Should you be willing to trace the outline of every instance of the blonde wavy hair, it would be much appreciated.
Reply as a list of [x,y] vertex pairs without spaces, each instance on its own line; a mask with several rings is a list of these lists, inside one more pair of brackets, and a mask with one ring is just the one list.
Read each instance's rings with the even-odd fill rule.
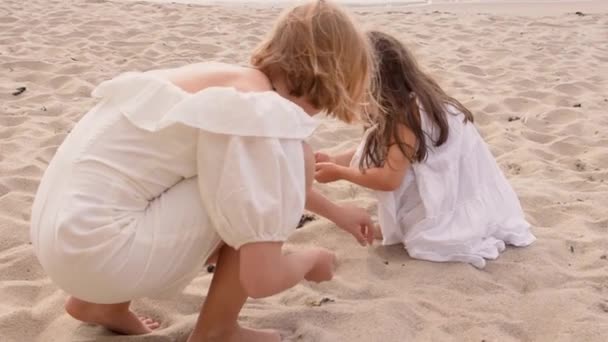
[[368,38],[349,13],[339,6],[327,1],[322,0],[309,2],[294,7],[284,12],[279,18],[269,36],[258,45],[251,58],[251,64],[268,75],[282,74],[291,96],[306,98],[316,108],[325,112],[331,116],[348,123],[358,120],[362,111],[373,98],[372,94],[375,64],[374,53]]

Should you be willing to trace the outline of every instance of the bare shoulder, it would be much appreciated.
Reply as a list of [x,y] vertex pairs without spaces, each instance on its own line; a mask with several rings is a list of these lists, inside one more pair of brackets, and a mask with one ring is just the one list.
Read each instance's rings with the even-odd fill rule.
[[268,77],[263,73],[257,69],[253,68],[243,68],[242,72],[235,85],[233,86],[237,89],[244,92],[258,92],[269,91],[273,89],[272,85]]
[[221,63],[201,63],[185,66],[180,68],[167,70],[163,71],[164,75],[173,83],[188,92],[195,93],[210,87],[232,87],[244,92],[258,92],[271,90],[272,86],[266,75],[256,69],[236,65]]

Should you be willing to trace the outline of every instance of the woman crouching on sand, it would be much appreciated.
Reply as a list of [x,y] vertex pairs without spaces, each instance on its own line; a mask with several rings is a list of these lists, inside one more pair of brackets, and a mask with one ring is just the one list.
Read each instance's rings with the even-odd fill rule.
[[282,292],[305,280],[319,282],[333,278],[335,254],[319,247],[284,255],[281,247],[298,222],[305,207],[330,219],[362,241],[371,239],[371,221],[364,209],[335,206],[311,189],[315,158],[305,141],[317,126],[310,116],[322,110],[349,122],[368,92],[373,64],[373,53],[364,34],[359,31],[350,16],[336,6],[321,0],[294,7],[281,16],[269,38],[261,43],[251,58],[254,69],[222,64],[200,64],[169,70],[125,74],[103,83],[92,93],[102,101],[84,116],[57,151],[42,180],[33,207],[31,235],[35,251],[45,271],[58,286],[71,295],[65,307],[68,313],[81,321],[98,324],[121,334],[145,334],[158,327],[159,323],[138,317],[129,309],[131,300],[178,292],[195,277],[205,262],[219,253],[211,286],[189,341],[280,341],[279,333],[241,328],[236,321],[247,297],[261,298]]

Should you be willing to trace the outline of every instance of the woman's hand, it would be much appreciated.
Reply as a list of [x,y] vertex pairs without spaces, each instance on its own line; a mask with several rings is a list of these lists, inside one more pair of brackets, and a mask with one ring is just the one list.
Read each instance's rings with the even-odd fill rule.
[[343,167],[331,162],[317,162],[315,166],[315,180],[321,183],[327,183],[336,181],[342,179],[342,171]]
[[334,221],[339,228],[349,233],[355,237],[361,246],[372,245],[374,238],[374,224],[371,217],[365,209],[349,205],[340,206],[340,211],[336,216]]
[[341,229],[349,233],[355,237],[362,247],[373,243],[374,231],[374,224],[370,216],[365,209],[354,206],[346,205],[338,205],[329,200],[319,192],[313,189],[309,192],[306,204],[306,209],[326,218],[334,223]]
[[314,251],[316,255],[314,267],[305,275],[305,279],[309,281],[316,282],[320,282],[332,280],[336,266],[336,257],[334,253],[326,249],[322,248],[315,248]]

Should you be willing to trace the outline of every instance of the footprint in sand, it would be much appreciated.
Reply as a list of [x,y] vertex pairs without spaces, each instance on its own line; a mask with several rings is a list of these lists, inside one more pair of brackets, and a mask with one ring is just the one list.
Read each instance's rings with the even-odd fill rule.
[[33,71],[49,71],[55,66],[45,62],[30,60],[28,61],[22,61],[9,63],[5,63],[3,66],[6,68],[9,68],[15,70],[19,69]]
[[53,89],[59,89],[71,83],[73,79],[74,78],[67,76],[57,76],[48,81],[48,85]]
[[549,93],[540,91],[532,90],[528,90],[530,91],[526,91],[518,93],[518,96],[528,98],[539,100],[541,100],[545,98],[549,95]]
[[3,127],[11,127],[18,126],[22,124],[28,120],[28,116],[0,116],[0,126]]
[[608,313],[608,301],[605,301],[600,303],[599,302],[598,307],[602,312],[607,313]]
[[573,96],[576,95],[580,95],[585,91],[578,86],[572,83],[563,83],[565,84],[561,84],[554,87],[555,90],[562,93]]
[[581,143],[580,139],[577,139],[573,137],[566,137],[554,142],[549,145],[549,149],[554,152],[559,154],[566,155],[578,155],[582,153],[585,147]]
[[587,168],[585,163],[580,160],[577,160],[575,163],[575,167],[577,171],[586,171]]
[[541,148],[529,148],[529,152],[533,154],[536,160],[550,161],[554,161],[558,159],[559,155],[550,152],[545,150],[542,146]]
[[528,98],[525,98],[519,97],[517,98],[508,98],[503,101],[503,102],[508,109],[513,112],[520,113],[530,109],[532,107],[538,104],[537,102]]
[[4,16],[0,17],[0,24],[7,24],[16,22],[20,19],[14,17],[8,16]]
[[570,109],[556,109],[548,112],[544,115],[552,124],[566,124],[571,123],[580,118],[580,114],[576,110]]
[[502,107],[500,105],[493,103],[491,103],[483,108],[482,111],[482,112],[490,114],[491,113],[496,113],[500,111],[501,111]]
[[513,84],[517,86],[517,88],[523,89],[524,88],[528,88],[533,89],[538,88],[538,84],[539,82],[524,78],[521,78],[517,80],[512,82]]
[[521,167],[519,164],[513,163],[509,163],[507,166],[511,174],[515,175],[519,175],[521,172]]
[[215,54],[225,49],[221,46],[216,44],[206,43],[199,44],[195,43],[185,43],[179,45],[178,48],[179,49],[198,51],[204,52],[206,54]]
[[522,136],[527,139],[534,142],[542,144],[546,144],[551,142],[555,140],[555,136],[538,132],[530,131],[524,131],[526,132],[522,132]]
[[[7,194],[11,191],[11,188],[10,188],[6,186],[2,183],[0,181],[0,198]],[[0,161],[2,160],[0,156]]]
[[484,76],[487,74],[480,68],[475,66],[463,65],[459,67],[460,70],[466,73],[467,73],[478,76]]

